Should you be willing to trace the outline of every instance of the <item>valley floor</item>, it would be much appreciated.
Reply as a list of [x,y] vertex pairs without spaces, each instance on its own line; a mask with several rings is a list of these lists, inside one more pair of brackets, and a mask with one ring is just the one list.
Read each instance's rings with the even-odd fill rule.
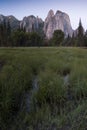
[[22,48],[0,48],[0,130],[87,130],[87,48],[61,47],[34,47],[28,48],[29,47]]

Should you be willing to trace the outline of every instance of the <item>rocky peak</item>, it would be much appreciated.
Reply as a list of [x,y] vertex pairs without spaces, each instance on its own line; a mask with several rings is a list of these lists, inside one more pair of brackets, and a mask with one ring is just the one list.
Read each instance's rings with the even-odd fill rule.
[[2,23],[4,21],[5,17],[6,16],[0,15],[0,23]]
[[54,25],[53,26],[54,20],[54,11],[52,10],[51,9],[48,13],[46,20],[45,18],[44,26],[43,31],[44,29],[44,33],[49,40],[52,36],[52,32],[51,32]]
[[54,16],[54,11],[51,9],[48,13],[47,18],[50,18]]
[[53,34],[55,30],[62,30],[65,34],[65,36],[69,36],[68,35],[72,36],[73,31],[71,25],[69,17],[67,14],[59,10],[57,10],[57,11],[54,15],[54,11],[52,9],[48,12],[47,18],[46,18],[44,23],[43,20],[37,16],[38,17],[36,17],[32,15],[28,16],[29,17],[24,17],[22,21],[17,20],[14,16],[10,15],[11,16],[6,16],[0,15],[0,23],[1,23],[5,20],[7,22],[9,21],[10,24],[12,29],[16,29],[20,27],[20,28],[24,29],[23,28],[27,31],[25,32],[30,32],[35,31],[41,33],[39,34],[43,33],[44,30],[44,33],[48,39],[52,38]]
[[58,17],[64,17],[65,18],[66,16],[66,19],[69,19],[69,16],[65,13],[59,10],[57,10],[55,16]]
[[55,15],[59,14],[57,15],[62,14],[63,14],[63,12],[59,10],[57,10]]
[[11,26],[12,30],[14,30],[18,28],[19,28],[20,23],[21,22],[14,17],[15,16],[10,15],[8,16],[0,15],[0,23],[3,23],[5,20],[6,23],[9,22]]
[[8,15],[10,16],[6,16],[5,20],[6,18],[6,22],[9,22],[11,26],[12,30],[18,29],[20,26],[20,21],[13,16],[14,15]]
[[62,30],[65,34],[65,36],[69,36],[68,35],[72,36],[73,31],[71,25],[69,17],[67,14],[62,12],[58,10],[55,15],[53,12],[53,11],[50,10],[46,19],[45,18],[44,29],[44,33],[45,33],[47,38],[50,39],[52,36],[55,30]]
[[[25,28],[26,32],[30,32],[40,30],[38,29],[42,26],[41,25],[43,25],[43,20],[41,18],[33,16],[34,15],[31,15],[27,17],[24,17],[20,24],[21,29],[22,28]],[[43,28],[44,27],[42,27],[42,28]]]

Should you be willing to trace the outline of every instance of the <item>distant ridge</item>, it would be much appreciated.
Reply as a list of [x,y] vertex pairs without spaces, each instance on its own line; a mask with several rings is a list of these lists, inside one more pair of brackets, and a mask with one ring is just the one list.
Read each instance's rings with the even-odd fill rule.
[[44,22],[41,18],[33,16],[34,15],[27,16],[29,17],[24,17],[23,20],[20,21],[13,16],[11,15],[8,16],[0,15],[0,23],[3,23],[4,21],[8,22],[8,20],[10,24],[12,29],[15,30],[19,28],[19,27],[21,28],[25,28],[26,33],[27,32],[30,32],[35,31],[40,33],[44,32],[44,33],[46,37],[46,38],[50,39],[52,36],[54,31],[59,29],[63,31],[65,34],[65,36],[69,36],[68,35],[72,36],[73,30],[71,26],[70,19],[68,15],[69,14],[67,14],[63,12],[58,10],[59,11],[56,11],[55,15],[53,10],[50,10],[48,13],[47,17],[46,18]]

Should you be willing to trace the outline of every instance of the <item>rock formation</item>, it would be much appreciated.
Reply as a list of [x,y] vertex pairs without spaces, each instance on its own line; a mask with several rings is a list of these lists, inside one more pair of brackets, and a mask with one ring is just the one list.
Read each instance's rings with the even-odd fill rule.
[[32,14],[31,16],[25,17],[23,19],[20,23],[20,27],[23,28],[25,28],[26,32],[30,32],[35,31],[43,30],[43,22],[41,18],[33,16]]
[[15,18],[14,16],[10,15],[11,16],[6,16],[0,15],[0,23],[3,23],[5,20],[6,23],[9,22],[12,29],[13,30],[18,29],[20,25],[20,21]]
[[54,14],[53,10],[50,10],[48,14],[46,20],[45,18],[45,22],[43,22],[43,20],[41,18],[33,16],[33,15],[26,17],[24,17],[22,21],[17,20],[15,17],[10,15],[11,16],[6,16],[0,15],[0,23],[1,23],[5,20],[7,22],[9,21],[10,24],[12,29],[14,30],[15,29],[19,28],[19,27],[23,29],[25,29],[26,32],[30,32],[34,31],[39,32],[39,34],[43,33],[44,31],[44,33],[46,37],[46,38],[50,39],[52,36],[54,31],[57,30],[62,30],[65,34],[65,36],[69,36],[68,35],[72,36],[73,31],[71,25],[69,17],[66,13],[59,11],[56,12],[56,14]]
[[69,17],[67,14],[60,11],[57,11],[55,15],[53,11],[54,10],[50,10],[46,19],[45,18],[44,27],[44,32],[47,38],[50,39],[52,36],[54,31],[57,30],[62,30],[65,34],[65,36],[68,36],[68,33],[71,37],[73,32],[71,25]]
[[20,21],[13,16],[11,15],[7,17],[7,21],[8,20],[10,24],[12,29],[18,29],[20,26]]

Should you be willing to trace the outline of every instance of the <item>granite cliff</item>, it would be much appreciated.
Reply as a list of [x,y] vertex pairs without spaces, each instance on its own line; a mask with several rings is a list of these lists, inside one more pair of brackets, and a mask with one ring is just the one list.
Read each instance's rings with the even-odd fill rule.
[[53,10],[50,10],[48,14],[46,20],[45,18],[44,27],[44,32],[47,38],[50,39],[52,36],[54,31],[57,30],[62,30],[65,34],[65,36],[69,36],[68,35],[72,36],[73,31],[71,25],[69,17],[66,13],[59,11],[56,12],[56,14],[54,14]]
[[12,29],[13,30],[18,29],[20,25],[20,21],[13,16],[11,15],[8,16],[0,15],[0,23],[3,23],[5,20],[6,23],[9,22]]
[[33,16],[34,15],[27,16],[29,17],[24,17],[23,20],[20,21],[15,18],[14,16],[10,15],[11,16],[6,16],[0,15],[0,23],[4,22],[4,21],[8,22],[8,20],[10,24],[12,29],[15,30],[13,29],[18,29],[19,27],[23,29],[24,28],[26,32],[30,32],[35,31],[39,33],[39,34],[44,33],[46,37],[46,38],[50,39],[52,36],[54,31],[57,30],[62,30],[65,34],[65,36],[69,36],[68,35],[72,36],[73,30],[71,26],[70,20],[69,16],[65,13],[60,11],[57,11],[54,15],[54,11],[52,10],[50,10],[44,22],[41,18]]
[[20,28],[25,28],[26,32],[38,31],[37,32],[44,30],[43,29],[43,27],[44,23],[42,19],[38,17],[36,17],[32,15],[31,16],[25,17],[23,19],[20,23]]

